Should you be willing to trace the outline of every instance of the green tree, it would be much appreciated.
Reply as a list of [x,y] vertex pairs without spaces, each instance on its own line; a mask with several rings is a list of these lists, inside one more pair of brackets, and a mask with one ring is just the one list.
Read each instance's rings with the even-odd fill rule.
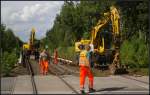
[[2,73],[7,76],[9,75],[11,71],[14,67],[15,66],[13,65],[17,63],[17,59],[18,59],[20,53],[20,49],[22,46],[22,42],[19,38],[14,35],[12,30],[11,29],[7,29],[5,25],[3,24],[1,24],[1,28],[0,29],[1,29],[0,34],[1,32],[1,43],[2,41],[1,46],[1,58],[0,56],[2,64],[1,65],[2,69]]
[[15,63],[17,63],[17,58],[15,54],[15,52],[7,53],[9,52],[4,52],[2,59],[2,66],[1,64],[2,68],[2,72],[4,75],[5,76],[9,76],[9,75],[11,71],[14,67]]
[[8,30],[4,24],[1,24],[1,32],[0,30],[1,34],[1,43],[2,41],[1,47],[3,52],[8,51],[6,52],[11,52],[14,48],[19,49],[21,46],[22,48],[22,42],[19,38],[15,36],[12,30],[8,28]]

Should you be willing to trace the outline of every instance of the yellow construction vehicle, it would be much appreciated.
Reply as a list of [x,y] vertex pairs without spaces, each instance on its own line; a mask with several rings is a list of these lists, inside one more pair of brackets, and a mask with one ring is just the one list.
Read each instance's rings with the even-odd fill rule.
[[91,40],[83,40],[83,39],[80,41],[75,43],[75,50],[76,52],[80,52],[81,50],[79,48],[80,45],[83,45],[84,46],[90,43]]
[[[99,66],[102,65],[108,65],[109,69],[110,69],[111,73],[115,73],[118,67],[119,68],[120,68],[119,57],[120,39],[120,16],[118,11],[115,6],[111,6],[109,11],[105,13],[104,14],[103,18],[99,20],[95,27],[94,26],[91,32],[91,37],[90,41],[94,46],[95,64],[96,62]],[[112,28],[109,30],[105,28],[107,28]],[[75,47],[77,48],[78,46],[76,45]],[[81,42],[80,44],[82,44]]]
[[29,49],[29,44],[25,43],[23,45],[23,50],[27,49],[28,51]]
[[35,34],[35,28],[32,28],[31,35],[30,33],[29,45],[29,49],[32,51],[34,51],[35,47],[34,46]]
[[28,43],[23,44],[23,50],[25,50],[25,49],[29,52],[31,53],[29,54],[33,54],[35,50],[34,44],[35,36],[35,28],[32,28],[30,36]]

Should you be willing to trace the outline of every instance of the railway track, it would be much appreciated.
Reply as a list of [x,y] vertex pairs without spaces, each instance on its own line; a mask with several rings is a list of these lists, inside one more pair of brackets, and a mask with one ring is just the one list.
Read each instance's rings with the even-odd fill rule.
[[[72,69],[70,69],[67,64],[50,64],[49,67],[49,73],[53,74],[54,75],[60,79],[59,82],[60,80],[63,84],[63,85],[67,86],[68,89],[69,87],[69,91],[70,89],[73,93],[78,94],[80,93],[77,89],[73,88],[75,87],[71,85],[70,82],[67,81],[65,76],[62,75],[74,75],[80,73],[76,71],[78,70]],[[33,91],[33,94],[39,94],[41,90],[38,83],[39,83],[39,79],[37,82],[37,79],[33,79],[35,78],[34,76],[36,72],[37,71],[33,69],[37,68],[31,65],[33,65],[32,62],[33,61],[26,60],[27,68],[30,76],[29,77],[31,77],[31,82],[30,82],[30,78],[29,79],[29,83],[31,83],[32,83],[32,85],[31,94]],[[131,77],[127,75],[122,75],[117,78],[121,78],[122,79],[117,79],[116,77],[116,80],[121,82],[122,83],[128,84],[126,83],[133,85],[131,84],[138,86],[136,87],[141,87],[142,89],[145,88],[143,89],[148,89],[148,85],[149,83],[142,80],[135,79],[137,78],[135,77]],[[10,91],[8,92],[5,91],[5,93],[10,93]],[[41,83],[43,83],[42,81]]]
[[[78,75],[79,73],[79,71],[71,69],[70,69],[67,67],[63,65],[63,64],[68,65],[69,64],[70,65],[74,63],[70,60],[65,59],[61,58],[58,58],[58,62],[59,61],[56,67],[56,68],[63,72],[64,71],[68,72],[68,74],[74,75]],[[53,56],[51,56],[50,61],[51,59],[51,63],[53,63]],[[59,63],[63,63],[61,64]],[[61,69],[62,70],[60,70],[60,69]]]
[[122,75],[121,77],[132,80],[142,83],[146,84],[150,84],[147,82],[143,81],[133,78],[129,77],[131,76],[126,75]]
[[[131,77],[127,75],[121,75],[122,78],[130,79],[131,80],[137,81],[137,82],[144,83],[144,84],[150,84],[148,82],[145,82]],[[78,71],[74,71],[69,69],[69,68],[65,67],[66,66],[60,65],[59,63],[57,66],[59,66],[61,68],[66,70],[71,73],[72,75],[79,74],[79,72]],[[64,62],[66,63],[69,64],[73,62],[71,60],[63,59],[63,58],[59,58],[59,61],[64,63]],[[63,61],[65,61],[63,62]],[[68,63],[67,62],[68,62]]]
[[[73,91],[73,93],[78,94],[80,93],[71,85],[69,84],[71,83],[69,83],[65,80],[63,75],[74,75],[79,74],[79,72],[69,68],[62,64],[56,64],[58,65],[54,64],[49,64],[49,73],[50,73],[57,76],[67,87]],[[33,93],[36,94],[37,94],[37,90],[34,78],[34,73],[31,65],[28,59],[27,61],[27,65],[29,73],[31,76],[31,80],[33,89]],[[121,75],[122,78],[124,78],[140,82],[141,83],[148,84],[148,83],[143,81],[132,78],[127,75]]]
[[79,73],[79,71],[71,69],[70,69],[67,67],[63,65],[59,64],[56,65],[63,70],[64,70],[70,74],[73,75],[78,75]]
[[26,59],[26,62],[27,68],[29,72],[30,78],[31,76],[31,81],[33,90],[33,94],[38,94],[38,93],[35,81],[34,76],[34,72],[30,62],[29,59]]
[[76,91],[74,87],[69,84],[65,79],[64,80],[62,75],[66,74],[65,73],[65,69],[64,71],[63,67],[58,66],[60,65],[50,64],[49,69],[50,72],[55,75],[64,83],[76,94],[79,94],[78,91]]
[[[66,86],[67,84],[67,88],[68,86],[74,93],[79,94],[78,91],[77,91],[64,79],[63,78],[62,74],[63,75],[74,75],[78,74],[77,70],[75,73],[75,71],[68,68],[59,64],[55,65],[56,64],[49,64],[49,72],[54,75],[56,75]],[[32,65],[28,59],[26,59],[26,63],[29,75],[31,76],[31,81],[33,90],[33,94],[38,94],[38,89],[37,91],[36,83],[34,77],[34,76],[36,72],[35,71],[37,70],[33,70],[36,68],[33,66],[32,67],[33,63]]]

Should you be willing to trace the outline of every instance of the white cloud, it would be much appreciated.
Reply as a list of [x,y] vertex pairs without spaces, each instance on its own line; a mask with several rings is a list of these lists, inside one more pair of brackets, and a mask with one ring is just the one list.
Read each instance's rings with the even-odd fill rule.
[[[19,18],[21,21],[28,21],[37,17],[38,16],[43,16],[50,13],[51,12],[54,12],[59,13],[60,8],[57,7],[61,6],[59,4],[61,3],[57,2],[53,2],[52,4],[48,3],[40,4],[39,3],[32,5],[28,6],[24,6],[21,10],[18,11],[13,13],[12,14],[11,16],[12,20],[15,20],[16,17],[16,22]],[[51,13],[51,15],[56,15],[54,14],[53,14]],[[42,19],[44,18],[40,18]],[[44,20],[40,20],[42,21]]]
[[38,11],[42,9],[42,5],[38,4],[34,4],[36,5],[28,6],[24,6],[20,11],[12,13],[11,18],[13,18],[14,21],[15,17],[17,21],[18,17],[21,21],[28,21],[33,18],[37,15]]
[[53,25],[53,22],[56,16],[56,14],[60,12],[61,6],[62,6],[64,2],[62,1],[1,1],[1,17],[2,23],[6,24],[6,26],[14,30],[15,34],[16,35],[20,37],[23,41],[28,41],[29,37],[30,31],[33,25],[37,30],[37,38],[41,38],[45,36],[46,32],[46,30],[50,29]]
[[17,16],[18,18],[19,16],[19,14],[17,13],[13,13],[10,17],[11,20],[15,20]]
[[35,17],[37,13],[35,12],[39,12],[38,11],[41,7],[41,5],[40,4],[36,4],[32,6],[25,6],[23,9],[21,15],[20,13],[21,19],[21,20],[26,21],[30,19],[31,18]]

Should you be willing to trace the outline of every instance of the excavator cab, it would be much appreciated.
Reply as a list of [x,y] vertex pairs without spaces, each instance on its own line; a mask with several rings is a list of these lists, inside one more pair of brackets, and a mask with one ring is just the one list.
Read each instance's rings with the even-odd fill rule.
[[86,47],[84,46],[88,44],[92,41],[88,40],[84,40],[82,39],[81,41],[77,42],[75,42],[75,52],[80,52],[81,51],[80,46],[81,45],[84,47]]
[[76,55],[74,56],[76,56],[74,60],[74,61],[78,66],[79,62],[79,56],[81,51],[81,46],[83,49],[82,50],[84,50],[86,45],[89,44],[90,44],[91,40],[87,40],[81,39],[80,41],[76,42],[75,43],[75,49]]
[[24,44],[23,45],[23,50],[27,49],[28,50],[29,49],[29,45],[26,43]]

